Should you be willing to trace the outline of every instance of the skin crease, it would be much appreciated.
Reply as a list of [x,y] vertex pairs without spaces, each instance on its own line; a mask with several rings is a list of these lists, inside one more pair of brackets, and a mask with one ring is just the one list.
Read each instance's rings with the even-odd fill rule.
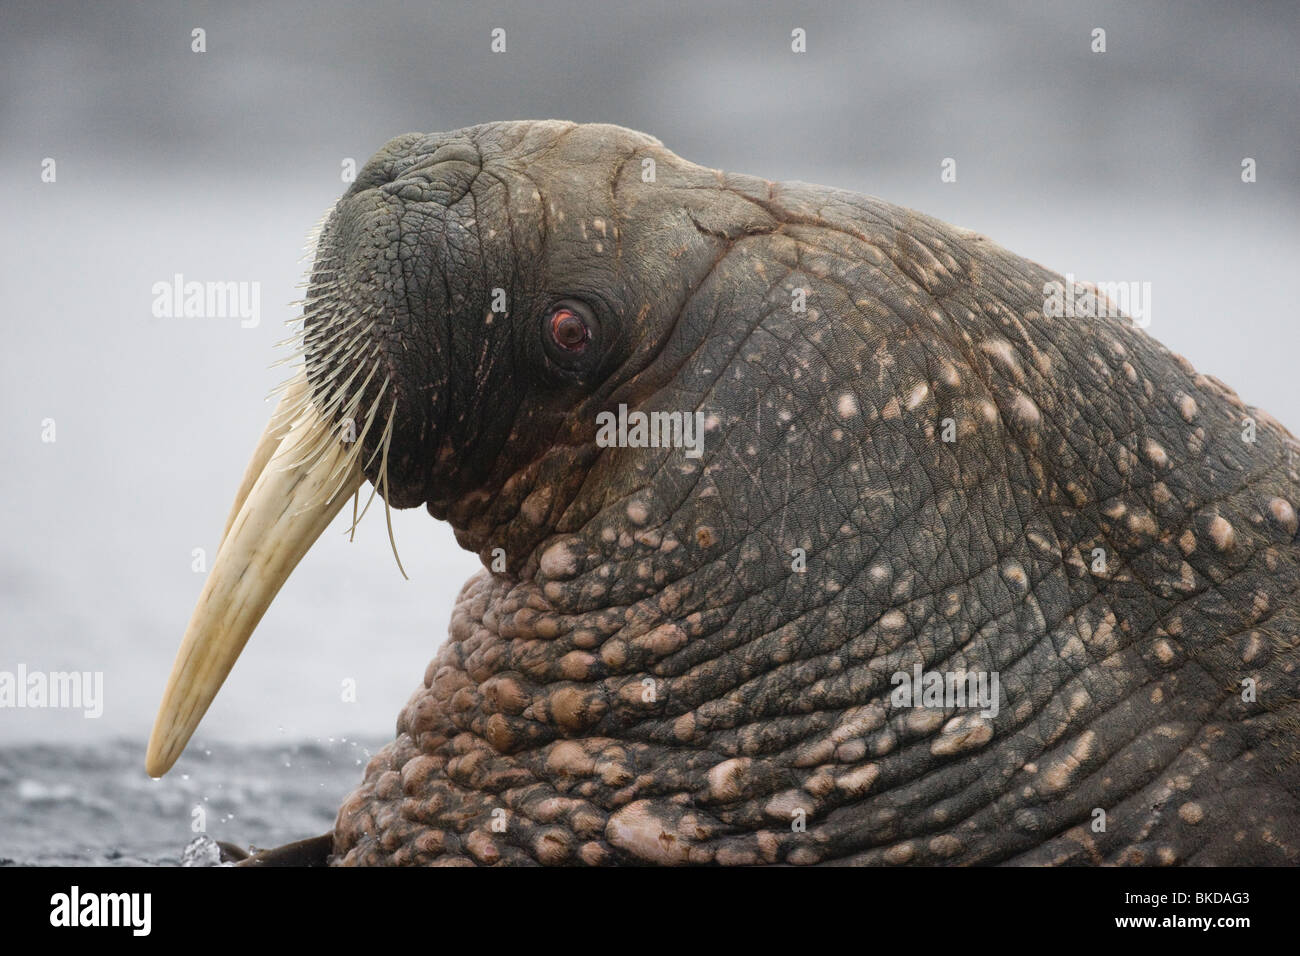
[[[860,194],[717,172],[685,162],[646,135],[611,126],[519,121],[394,139],[368,163],[323,230],[313,293],[332,304],[311,325],[365,313],[396,408],[388,470],[390,504],[428,507],[486,567],[463,588],[444,642],[398,720],[396,740],[375,756],[338,815],[329,861],[336,864],[1191,864],[1300,862],[1297,642],[1300,638],[1299,480],[1289,433],[1122,318],[1044,318],[1044,284],[1060,277],[969,232]],[[618,408],[704,413],[704,454],[689,459],[680,448],[598,448],[597,413]],[[895,706],[891,674],[924,670],[998,672],[1001,706],[986,720],[976,708]],[[577,355],[547,343],[551,310],[576,301],[592,335]]]

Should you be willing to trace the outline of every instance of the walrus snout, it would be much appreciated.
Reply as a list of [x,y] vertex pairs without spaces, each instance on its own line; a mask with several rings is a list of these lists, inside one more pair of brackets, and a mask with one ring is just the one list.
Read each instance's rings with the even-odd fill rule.
[[[397,194],[405,189],[400,181],[345,195],[331,212],[321,232],[303,310],[300,352],[311,403],[338,428],[340,440],[357,442],[361,450],[358,458],[362,474],[373,483],[391,507],[411,507],[424,502],[425,488],[419,465],[438,438],[442,397],[447,381],[446,363],[432,317],[445,313],[446,306],[427,280],[434,264],[408,268],[393,253],[403,243],[423,243],[411,225],[430,216]],[[398,452],[384,455],[383,445]]]

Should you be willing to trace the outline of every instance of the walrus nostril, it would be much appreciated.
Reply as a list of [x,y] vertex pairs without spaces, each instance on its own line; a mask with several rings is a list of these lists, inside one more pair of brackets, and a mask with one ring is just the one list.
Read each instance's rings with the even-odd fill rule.
[[439,147],[426,159],[417,162],[414,168],[425,168],[446,162],[457,161],[476,166],[481,165],[482,158],[477,148],[471,144],[462,142],[455,142],[445,144]]
[[[431,154],[415,156],[404,160],[390,162],[384,165],[379,174],[367,184],[373,188],[395,186],[395,193],[403,199],[417,200],[425,198],[425,193],[419,187],[432,181],[438,176],[437,167],[453,163],[465,164],[476,171],[482,167],[482,158],[476,147],[466,143],[449,143],[438,147]],[[410,180],[410,187],[405,181]]]

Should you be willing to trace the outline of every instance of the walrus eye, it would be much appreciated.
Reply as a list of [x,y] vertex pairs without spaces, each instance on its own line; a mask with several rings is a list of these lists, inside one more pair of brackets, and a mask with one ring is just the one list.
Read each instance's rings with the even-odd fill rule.
[[584,302],[572,298],[552,302],[542,314],[539,330],[547,367],[551,375],[570,384],[586,382],[599,371],[611,343],[608,329],[604,327],[595,310]]
[[549,328],[552,341],[559,349],[572,354],[579,354],[586,350],[592,336],[592,332],[587,320],[569,303],[553,308],[550,315]]

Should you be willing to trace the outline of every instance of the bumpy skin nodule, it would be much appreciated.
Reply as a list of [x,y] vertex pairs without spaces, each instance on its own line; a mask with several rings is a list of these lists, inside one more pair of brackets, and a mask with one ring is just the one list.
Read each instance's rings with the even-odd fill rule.
[[[976,235],[882,201],[826,188],[721,173],[684,162],[648,137],[615,127],[512,122],[395,140],[371,162],[327,226],[323,249],[354,265],[344,293],[351,306],[387,309],[385,346],[399,401],[390,499],[450,520],[462,545],[508,566],[466,584],[445,643],[337,820],[333,862],[345,864],[861,863],[1295,863],[1300,857],[1297,642],[1300,632],[1299,480],[1287,431],[1122,319],[1044,318],[1044,285],[1060,277]],[[596,447],[596,412],[617,407],[706,413],[704,451]],[[1001,711],[893,707],[891,674],[924,669],[998,672]],[[594,304],[602,323],[598,365],[557,374],[539,345],[547,303],[569,295]],[[493,289],[505,289],[509,315],[491,314]],[[794,289],[806,289],[806,312],[793,310]]]

